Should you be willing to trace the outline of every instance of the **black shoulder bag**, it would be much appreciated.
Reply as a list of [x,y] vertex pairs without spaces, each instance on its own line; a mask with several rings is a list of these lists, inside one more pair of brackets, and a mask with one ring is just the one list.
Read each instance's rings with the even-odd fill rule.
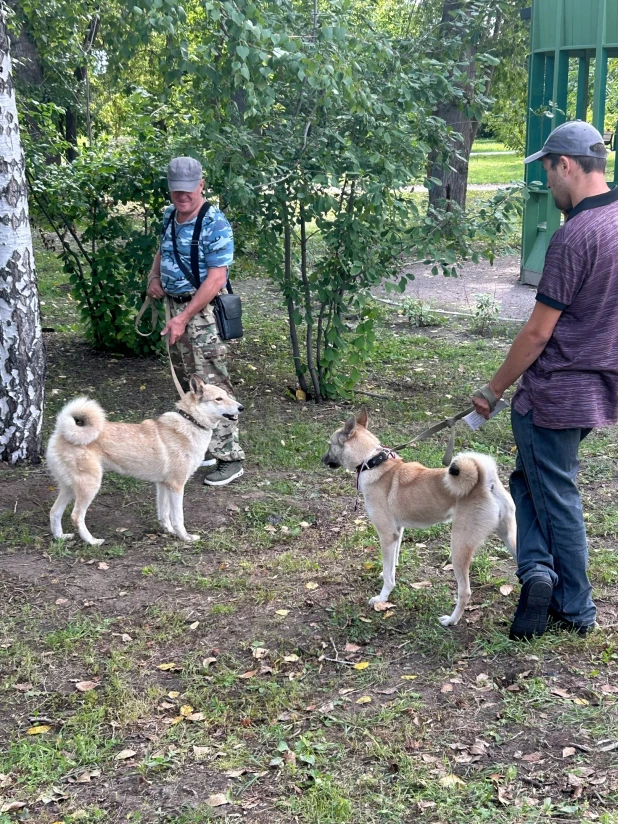
[[[222,340],[230,340],[243,337],[242,316],[242,308],[240,296],[234,294],[228,277],[226,284],[227,294],[218,294],[211,302],[219,335]],[[209,202],[205,202],[198,212],[191,242],[190,255],[191,266],[189,270],[182,261],[178,252],[176,236],[176,209],[173,210],[168,223],[171,223],[171,232],[174,256],[179,267],[185,276],[197,291],[200,285],[198,253],[200,235],[204,217],[210,206]],[[167,227],[163,230],[165,235]]]

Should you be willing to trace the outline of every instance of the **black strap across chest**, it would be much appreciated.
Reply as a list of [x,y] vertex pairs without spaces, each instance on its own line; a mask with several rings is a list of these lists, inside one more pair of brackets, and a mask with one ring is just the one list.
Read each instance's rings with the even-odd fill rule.
[[[192,238],[190,245],[190,269],[181,259],[178,251],[176,231],[176,220],[177,208],[173,209],[163,230],[163,236],[164,238],[168,228],[171,224],[171,234],[174,257],[179,268],[196,291],[200,288],[201,282],[199,271],[199,242],[204,218],[210,207],[210,202],[204,201],[196,217]],[[232,287],[228,277],[226,284],[227,292],[233,293]]]
[[174,410],[180,415],[193,424],[197,427],[205,431],[212,431],[212,428],[205,426],[200,423],[193,417],[188,413],[181,409]]

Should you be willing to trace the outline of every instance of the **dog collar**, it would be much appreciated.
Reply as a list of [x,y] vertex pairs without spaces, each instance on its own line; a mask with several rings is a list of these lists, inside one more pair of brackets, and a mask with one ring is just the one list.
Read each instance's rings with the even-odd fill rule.
[[395,452],[387,449],[383,449],[376,455],[360,464],[356,466],[357,478],[357,491],[359,486],[360,474],[364,471],[375,468],[383,464],[387,460],[392,457],[393,458],[397,457]]
[[205,426],[200,423],[188,413],[180,409],[174,410],[180,415],[193,424],[197,427],[205,431],[212,431],[212,428]]

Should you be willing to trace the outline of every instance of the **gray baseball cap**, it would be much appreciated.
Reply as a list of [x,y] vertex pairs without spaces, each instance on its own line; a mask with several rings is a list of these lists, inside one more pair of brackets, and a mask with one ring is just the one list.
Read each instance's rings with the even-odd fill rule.
[[[541,150],[525,158],[523,163],[528,164],[550,154],[556,154],[574,157],[582,156],[587,157],[593,157],[605,159],[607,155],[603,137],[595,127],[581,120],[575,120],[564,123],[551,132]],[[591,149],[596,144],[603,144],[603,152]]]
[[168,165],[167,170],[167,175],[169,190],[174,191],[191,192],[196,189],[203,177],[202,166],[197,160],[191,157],[184,156],[173,158]]

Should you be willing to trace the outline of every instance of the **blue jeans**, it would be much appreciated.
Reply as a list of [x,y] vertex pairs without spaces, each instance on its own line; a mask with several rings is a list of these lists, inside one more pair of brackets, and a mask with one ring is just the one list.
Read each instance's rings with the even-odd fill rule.
[[576,481],[579,466],[578,455],[579,444],[592,431],[587,428],[553,429],[535,426],[532,419],[533,412],[521,415],[511,408],[512,427],[518,451],[515,469],[510,478],[510,489],[516,508],[518,577],[522,584],[534,575],[543,574],[552,579],[553,593],[550,608],[567,620],[582,626],[594,625],[597,610],[591,596],[592,588],[587,575],[588,551],[581,501]]

